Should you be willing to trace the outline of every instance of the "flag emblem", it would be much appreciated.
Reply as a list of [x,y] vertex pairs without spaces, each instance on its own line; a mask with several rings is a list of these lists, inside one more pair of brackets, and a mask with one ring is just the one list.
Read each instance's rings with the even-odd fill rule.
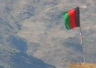
[[80,27],[80,14],[79,7],[77,7],[75,8],[63,13],[63,18],[66,29],[72,29],[76,27]]

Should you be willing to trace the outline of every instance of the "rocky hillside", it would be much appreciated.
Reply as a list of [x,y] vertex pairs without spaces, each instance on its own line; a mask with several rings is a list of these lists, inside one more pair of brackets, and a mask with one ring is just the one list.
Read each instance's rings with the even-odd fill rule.
[[83,54],[82,50],[82,46],[80,45],[79,32],[79,28],[76,28],[70,31],[65,29],[62,18],[62,13],[68,10],[78,6],[80,7],[80,18],[82,31],[84,48],[84,53],[86,57],[86,62],[89,63],[96,63],[96,60],[94,60],[96,56],[96,52],[95,48],[96,48],[95,44],[96,44],[95,40],[96,36],[96,30],[95,32],[96,26],[95,22],[96,14],[96,1],[94,0],[0,0],[0,55],[0,63],[1,67],[0,68],[42,68],[66,68],[67,64],[70,62],[83,62],[83,59],[82,54]]

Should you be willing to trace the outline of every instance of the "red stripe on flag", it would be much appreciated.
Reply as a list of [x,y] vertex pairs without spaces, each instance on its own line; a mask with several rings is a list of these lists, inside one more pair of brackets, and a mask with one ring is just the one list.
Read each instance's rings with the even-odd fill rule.
[[68,12],[70,23],[70,25],[71,29],[76,27],[76,23],[75,14],[75,10],[73,10],[75,9],[71,10]]

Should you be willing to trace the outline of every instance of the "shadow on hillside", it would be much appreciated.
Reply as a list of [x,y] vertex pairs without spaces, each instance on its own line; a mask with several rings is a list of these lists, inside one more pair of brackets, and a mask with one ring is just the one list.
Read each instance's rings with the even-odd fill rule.
[[69,57],[67,57],[68,61],[73,62],[81,62],[79,63],[83,62],[83,55],[82,57],[83,53],[83,49],[81,43],[80,45],[80,40],[76,38],[71,38],[71,37],[67,39],[63,42],[65,48],[66,46],[68,55],[65,55]]
[[2,66],[0,66],[0,68],[5,68]]
[[16,48],[17,49],[22,52],[26,52],[27,48],[27,42],[25,41],[21,38],[15,37],[16,36],[11,36],[10,38],[11,42]]
[[73,38],[69,37],[71,38],[66,39],[65,44],[67,45],[63,45],[69,48],[71,48],[77,51],[78,52],[82,52],[82,45],[80,44],[80,40],[76,39],[78,38]]
[[12,63],[12,66],[15,68],[56,68],[53,66],[48,64],[43,62],[43,61],[31,56],[29,56],[23,53],[17,53],[13,55],[11,59]]

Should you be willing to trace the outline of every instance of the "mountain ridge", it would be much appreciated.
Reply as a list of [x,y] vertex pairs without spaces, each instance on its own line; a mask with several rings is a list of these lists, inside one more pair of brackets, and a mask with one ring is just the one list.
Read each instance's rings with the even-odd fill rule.
[[[83,53],[82,51],[82,47],[80,44],[79,28],[76,28],[72,30],[66,30],[62,19],[62,13],[75,7],[80,6],[78,7],[86,6],[86,8],[80,8],[80,21],[83,39],[85,39],[83,41],[86,59],[86,62],[91,63],[89,62],[96,63],[96,60],[94,60],[96,55],[95,44],[95,40],[96,35],[95,26],[96,8],[96,4],[95,0],[73,0],[75,1],[69,0],[63,0],[65,1],[59,0],[45,0],[47,1],[41,0],[4,0],[0,0],[0,45],[1,55],[0,62],[1,68],[9,68],[14,68],[15,64],[17,68],[18,65],[18,68],[24,66],[25,64],[25,67],[29,66],[29,68],[30,68],[31,64],[28,65],[27,61],[26,60],[31,58],[29,56],[35,57],[36,59],[41,60],[41,68],[44,62],[45,68],[49,67],[49,68],[53,67],[60,68],[66,68],[68,63],[71,62],[75,62],[79,63],[83,62],[83,56],[82,58]],[[36,66],[35,67],[39,65],[40,63],[37,62]],[[21,56],[25,57],[25,59],[21,58]],[[19,62],[23,63],[21,65],[17,64],[20,63]],[[18,60],[18,63],[14,62],[16,61]],[[7,63],[6,64],[4,63],[3,62],[3,61]],[[13,60],[15,61],[13,62],[12,62]],[[23,59],[24,61],[24,62],[22,61]],[[17,53],[20,52],[19,54]],[[24,53],[23,55],[21,54]]]

